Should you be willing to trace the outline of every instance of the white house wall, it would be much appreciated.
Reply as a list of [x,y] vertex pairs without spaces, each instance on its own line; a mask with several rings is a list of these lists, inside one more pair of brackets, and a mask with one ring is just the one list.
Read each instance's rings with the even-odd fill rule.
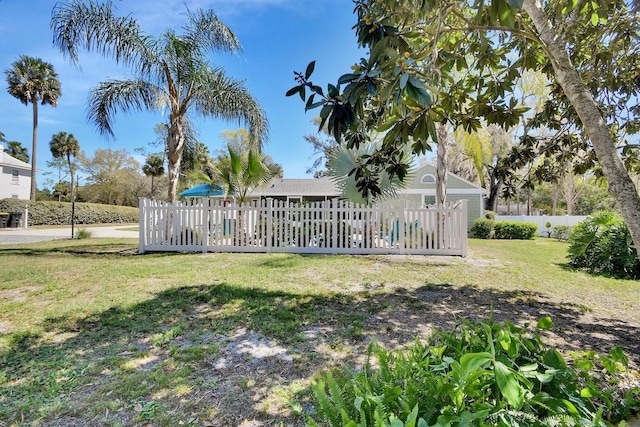
[[[30,171],[19,169],[9,166],[2,166],[2,172],[0,175],[0,199],[7,198],[14,198],[26,200],[30,200],[30,184],[31,182]],[[18,183],[14,182],[13,174],[14,169],[18,171]]]

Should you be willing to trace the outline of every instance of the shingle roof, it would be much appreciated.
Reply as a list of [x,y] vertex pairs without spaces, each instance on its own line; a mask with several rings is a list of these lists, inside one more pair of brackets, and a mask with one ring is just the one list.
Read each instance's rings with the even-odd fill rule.
[[330,178],[326,177],[315,179],[290,179],[278,178],[273,180],[265,187],[252,192],[252,197],[301,196],[319,196],[338,197],[341,193],[339,189]]

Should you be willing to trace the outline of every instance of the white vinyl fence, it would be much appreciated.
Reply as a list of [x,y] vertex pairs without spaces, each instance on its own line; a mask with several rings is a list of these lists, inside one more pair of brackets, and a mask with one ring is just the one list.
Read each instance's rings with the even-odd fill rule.
[[467,206],[465,200],[439,208],[420,208],[359,205],[337,200],[324,202],[295,204],[269,199],[240,206],[219,200],[205,198],[171,204],[147,199],[140,199],[140,227],[139,252],[158,251],[325,253],[332,254],[414,254],[467,256]]

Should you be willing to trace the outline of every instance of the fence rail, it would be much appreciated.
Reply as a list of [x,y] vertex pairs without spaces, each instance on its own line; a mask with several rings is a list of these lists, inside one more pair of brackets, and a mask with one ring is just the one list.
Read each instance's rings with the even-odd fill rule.
[[416,208],[404,206],[379,206],[361,205],[335,200],[313,203],[295,204],[269,199],[243,205],[228,204],[223,201],[212,199],[199,199],[171,204],[147,199],[140,199],[140,227],[139,252],[158,251],[325,253],[334,254],[401,254],[452,255],[467,256],[467,211],[466,200],[438,208]]

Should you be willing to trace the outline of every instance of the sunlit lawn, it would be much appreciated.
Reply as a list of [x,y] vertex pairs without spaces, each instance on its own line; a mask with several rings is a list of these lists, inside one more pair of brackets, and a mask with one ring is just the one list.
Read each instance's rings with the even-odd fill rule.
[[546,315],[553,316],[558,329],[552,339],[570,348],[581,345],[605,348],[622,344],[638,362],[639,338],[635,337],[640,320],[640,283],[596,277],[566,268],[566,244],[546,239],[531,241],[470,241],[469,257],[330,256],[279,254],[136,254],[136,240],[89,239],[0,246],[0,419],[11,425],[163,425],[303,425],[307,387],[313,373],[328,366],[359,361],[373,339],[391,347],[409,343],[417,336],[425,336],[433,326],[450,327],[465,318],[489,318],[525,323]]

